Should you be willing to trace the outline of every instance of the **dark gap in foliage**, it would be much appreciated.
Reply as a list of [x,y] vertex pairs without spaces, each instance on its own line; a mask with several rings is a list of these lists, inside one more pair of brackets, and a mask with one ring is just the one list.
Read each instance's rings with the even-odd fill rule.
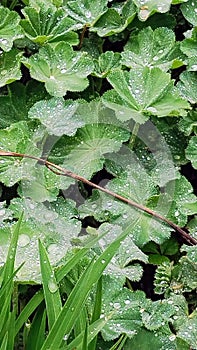
[[85,218],[81,220],[82,224],[82,228],[87,228],[89,226],[96,228],[98,228],[102,223],[97,221],[93,216],[89,216],[85,217]]
[[175,81],[175,86],[176,84],[179,80],[180,74],[186,70],[186,66],[184,64],[184,66],[171,70],[171,75],[172,79],[176,80]]
[[192,185],[193,186],[194,194],[196,194],[197,196],[197,170],[196,170],[192,167],[191,162],[189,162],[186,164],[181,166],[181,174],[185,176]]
[[13,185],[12,187],[8,187],[3,184],[1,184],[2,188],[2,194],[0,198],[0,200],[1,202],[6,201],[6,204],[9,205],[11,200],[14,198],[18,197],[17,188],[18,190],[18,184]]
[[113,35],[110,41],[107,37],[106,39],[103,46],[103,52],[109,51],[118,52],[122,52],[125,45],[127,41],[128,37],[130,33],[129,32],[127,36],[126,34],[126,39],[124,35],[124,37],[118,37],[117,35]]
[[[105,187],[109,180],[113,179],[115,177],[112,174],[108,173],[106,169],[104,167],[103,169],[97,172],[91,179],[92,182],[101,186],[101,187]],[[84,186],[88,194],[89,197],[90,195],[91,197],[93,188],[90,186],[86,184]]]
[[134,291],[139,290],[141,290],[145,292],[146,296],[152,300],[159,300],[161,299],[161,295],[156,295],[154,292],[154,284],[153,286],[155,272],[157,267],[151,264],[146,264],[142,263],[144,273],[143,271],[143,274],[141,280],[138,282],[130,282],[134,290]]
[[28,69],[22,64],[21,67],[22,76],[20,80],[22,84],[23,83],[24,85],[28,84],[26,83],[31,80],[31,77]]

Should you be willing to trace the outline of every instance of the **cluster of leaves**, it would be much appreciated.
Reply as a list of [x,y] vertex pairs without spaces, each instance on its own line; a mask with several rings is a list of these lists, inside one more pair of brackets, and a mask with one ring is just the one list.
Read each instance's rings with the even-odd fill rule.
[[[197,0],[167,0],[160,2],[151,0],[103,1],[91,0],[1,0],[0,12],[0,150],[29,154],[45,158],[87,179],[93,179],[110,190],[150,208],[182,227],[187,227],[193,237],[197,238],[197,199],[195,186],[197,163],[197,91]],[[197,349],[197,317],[196,306],[197,256],[196,247],[188,247],[176,236],[171,237],[171,228],[147,214],[73,180],[56,174],[43,167],[35,159],[0,157],[1,200],[0,205],[0,253],[1,259],[0,282],[0,335],[1,349],[20,348],[21,337],[24,347],[31,349],[102,349],[141,349],[182,350]],[[42,284],[41,289],[26,304],[22,312],[18,312],[16,294],[20,300],[20,293],[31,284]],[[155,265],[154,282],[151,286],[153,301],[143,281],[150,265]],[[193,179],[187,170],[192,170]]]

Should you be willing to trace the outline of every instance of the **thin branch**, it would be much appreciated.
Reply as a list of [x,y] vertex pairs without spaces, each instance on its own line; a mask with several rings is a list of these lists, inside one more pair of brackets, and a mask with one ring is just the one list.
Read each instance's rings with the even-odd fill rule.
[[197,240],[177,225],[165,217],[152,210],[149,208],[134,201],[126,198],[116,193],[98,185],[92,182],[81,176],[76,174],[53,163],[45,159],[40,158],[35,156],[20,153],[12,152],[0,151],[0,156],[4,156],[19,157],[32,159],[37,160],[39,164],[45,165],[48,169],[58,175],[70,177],[78,181],[80,181],[109,195],[142,211],[145,212],[153,217],[166,223],[170,226],[184,238],[189,244],[193,245],[197,245]]

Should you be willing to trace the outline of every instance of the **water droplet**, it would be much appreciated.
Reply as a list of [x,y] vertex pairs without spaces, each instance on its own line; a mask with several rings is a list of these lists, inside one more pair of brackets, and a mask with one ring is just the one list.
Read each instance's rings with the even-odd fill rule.
[[27,246],[30,242],[30,237],[26,234],[20,234],[19,237],[18,241],[18,245],[21,247],[23,247]]
[[86,11],[85,14],[86,18],[89,18],[87,19],[91,18],[92,15],[90,11]]
[[48,288],[51,293],[55,293],[58,289],[58,287],[56,283],[52,278],[48,283]]

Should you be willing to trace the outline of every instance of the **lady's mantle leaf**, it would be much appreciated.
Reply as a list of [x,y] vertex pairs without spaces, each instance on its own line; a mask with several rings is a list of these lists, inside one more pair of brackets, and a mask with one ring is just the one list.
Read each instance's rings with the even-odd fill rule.
[[13,40],[23,37],[23,34],[21,28],[19,24],[20,18],[16,12],[15,11],[11,11],[7,8],[1,7],[0,5],[0,49],[1,47],[4,51],[8,51],[12,48],[13,44]]
[[147,310],[145,309],[142,313],[142,320],[144,324],[145,327],[149,330],[156,330],[163,327],[165,323],[167,325],[169,321],[170,322],[172,315],[176,314],[176,309],[175,309],[172,301],[172,303],[170,302],[169,304],[168,300],[164,300],[160,301],[161,300],[154,302],[150,305],[149,306]]
[[94,124],[90,124],[78,130],[75,136],[71,137],[63,137],[56,145],[54,149],[51,154],[53,158],[60,155],[61,160],[64,159],[63,166],[64,167],[80,175],[90,179],[93,174],[103,168],[105,157],[104,155],[109,152],[117,152],[120,148],[123,142],[128,140],[129,136],[129,132],[119,127],[113,125],[103,124]]
[[62,98],[52,98],[47,101],[45,100],[37,102],[30,110],[28,115],[32,119],[38,119],[46,128],[49,134],[59,136],[63,135],[63,134],[71,136],[75,134],[78,128],[84,125],[83,121],[76,118],[72,118],[77,109],[78,105],[78,101],[66,100],[66,101]]
[[169,74],[164,72],[158,68],[151,68],[146,67],[143,69],[133,69],[128,72],[120,70],[116,70],[110,73],[107,77],[108,80],[114,89],[106,92],[103,96],[103,101],[105,105],[115,110],[118,118],[122,120],[134,119],[138,123],[142,124],[148,119],[148,115],[156,115],[160,117],[168,115],[178,115],[183,113],[183,109],[189,108],[189,104],[185,100],[181,99],[174,87]]
[[46,5],[42,5],[38,9],[31,7],[25,7],[22,11],[25,18],[21,20],[21,25],[23,28],[27,37],[32,41],[41,45],[47,42],[62,41],[70,43],[72,45],[78,45],[78,35],[72,31],[73,27],[75,23],[72,19],[67,17],[63,9],[57,9],[54,7],[47,7]]
[[[18,281],[23,281],[40,282],[40,267],[38,247],[38,238],[40,238],[47,250],[50,261],[53,266],[59,262],[61,258],[65,256],[68,249],[72,247],[72,239],[79,234],[81,227],[81,223],[75,217],[77,214],[77,210],[73,201],[68,201],[63,198],[59,198],[52,203],[36,203],[28,198],[24,199],[17,198],[12,201],[9,210],[12,214],[17,219],[23,209],[25,213],[21,226],[16,257],[16,266],[18,266],[25,261],[24,265],[17,275]],[[0,251],[1,255],[1,261],[4,261],[6,257],[6,252],[9,246],[10,232],[14,226],[10,226],[10,224],[4,223],[1,229]]]
[[[135,245],[130,236],[127,236],[123,241],[120,247],[117,252],[112,259],[105,270],[105,275],[110,275],[113,279],[113,277],[119,279],[123,284],[127,277],[131,281],[139,281],[142,275],[143,271],[142,266],[138,263],[136,261],[147,263],[149,258]],[[108,234],[98,241],[102,252],[113,242],[114,238],[115,239],[121,234],[122,230],[120,226],[103,223],[96,232],[97,235],[100,235],[108,229]],[[135,259],[135,263],[131,262]]]
[[[86,203],[80,206],[80,214],[88,216],[94,216],[99,221],[106,221],[117,224],[126,229],[130,230],[130,237],[139,248],[151,240],[161,244],[169,236],[171,229],[160,221],[154,219],[149,215],[141,211],[137,210],[133,207],[106,195],[107,194],[99,193],[96,197],[96,193],[94,190],[92,198],[86,201]],[[107,188],[112,191],[141,204],[148,206],[149,199],[155,196],[157,197],[157,189],[152,179],[140,163],[132,153],[123,154],[119,153],[111,155],[107,154],[107,159],[111,160],[119,166],[118,177],[108,182]],[[111,165],[108,165],[107,170],[109,171]],[[158,207],[156,210],[160,210],[159,201]],[[169,208],[165,208],[166,211]]]
[[7,86],[8,94],[0,96],[0,113],[1,117],[0,128],[5,128],[9,126],[13,123],[23,120],[26,120],[28,117],[28,109],[36,102],[45,98],[47,99],[49,96],[46,91],[43,84],[34,80],[32,80],[25,85],[17,81]]
[[191,161],[194,168],[197,169],[197,136],[193,136],[190,140],[189,144],[186,150],[186,155],[187,159],[189,159]]
[[107,323],[102,330],[102,335],[104,339],[108,341],[116,338],[123,333],[128,335],[129,338],[132,338],[139,330],[142,327],[141,310],[145,303],[146,304],[145,294],[140,291],[132,292],[126,288],[122,288],[118,280],[114,275],[114,277],[104,276],[103,279],[103,299],[102,306],[103,304],[102,314],[104,317],[110,315],[111,312],[112,315]]
[[16,49],[12,49],[11,51],[3,53],[0,53],[0,87],[13,82],[20,79],[21,77],[21,73],[20,69],[22,52],[20,52]]
[[45,82],[45,86],[47,91],[52,95],[58,97],[64,96],[68,90],[71,91],[81,91],[85,89],[88,85],[88,81],[87,77],[93,70],[93,65],[92,61],[85,52],[74,52],[72,48],[68,43],[61,42],[56,45],[52,47],[49,43],[44,47],[40,49],[39,53],[34,55],[25,63],[30,69],[30,73],[33,78],[40,81]]
[[94,24],[102,15],[107,9],[107,6],[108,0],[99,0],[101,1],[93,0],[83,0],[79,1],[67,1],[66,6],[66,10],[70,17],[71,17],[76,20],[79,26],[81,25],[81,27],[85,25],[89,27],[89,26],[93,26]]
[[186,322],[184,322],[180,328],[177,334],[178,338],[179,337],[189,344],[193,349],[197,349],[197,312],[195,311],[191,314],[190,314]]
[[165,71],[172,67],[174,61],[178,59],[181,53],[178,49],[178,47],[175,43],[175,36],[173,31],[167,28],[162,27],[158,28],[153,31],[151,27],[147,27],[136,34],[131,36],[122,53],[122,63],[128,67],[133,68],[141,68],[146,66],[151,67],[158,67]]
[[[36,147],[34,137],[33,138],[34,129],[25,122],[17,122],[19,123],[12,124],[9,128],[0,130],[0,149],[6,151],[16,152],[23,153],[30,153],[31,155],[40,156],[41,151]],[[0,181],[7,186],[12,186],[16,183],[22,179],[32,179],[32,169],[35,165],[36,161],[34,160],[20,158],[10,157],[2,157],[0,160]]]
[[197,26],[197,0],[189,0],[188,2],[181,5],[181,10],[185,18],[191,23],[195,26]]
[[[187,57],[185,60],[185,62],[187,65],[187,70],[192,71],[197,71],[197,28],[194,28],[191,33],[191,37],[187,38],[181,42],[180,47],[182,51]],[[196,16],[197,18],[197,14],[196,12]]]
[[91,29],[92,31],[97,32],[98,35],[102,37],[105,36],[109,36],[118,33],[122,32],[132,21],[134,18],[136,14],[136,8],[133,2],[133,1],[129,0],[125,2],[124,2],[118,6],[114,6],[114,9],[113,7],[108,9],[99,19]]
[[94,75],[100,78],[102,78],[106,77],[109,72],[114,69],[119,67],[120,65],[120,54],[118,53],[113,53],[112,51],[108,51],[104,53],[102,53],[99,57],[97,61],[96,59],[94,60],[95,66]]
[[165,12],[169,11],[171,4],[172,1],[170,0],[157,1],[153,0],[134,0],[134,2],[138,8],[138,16],[141,21],[145,21],[149,16],[155,12],[165,13]]
[[180,76],[180,80],[177,84],[177,86],[179,90],[181,95],[191,103],[193,104],[197,103],[197,88],[196,90],[197,82],[197,76],[196,72],[192,72],[184,71]]

